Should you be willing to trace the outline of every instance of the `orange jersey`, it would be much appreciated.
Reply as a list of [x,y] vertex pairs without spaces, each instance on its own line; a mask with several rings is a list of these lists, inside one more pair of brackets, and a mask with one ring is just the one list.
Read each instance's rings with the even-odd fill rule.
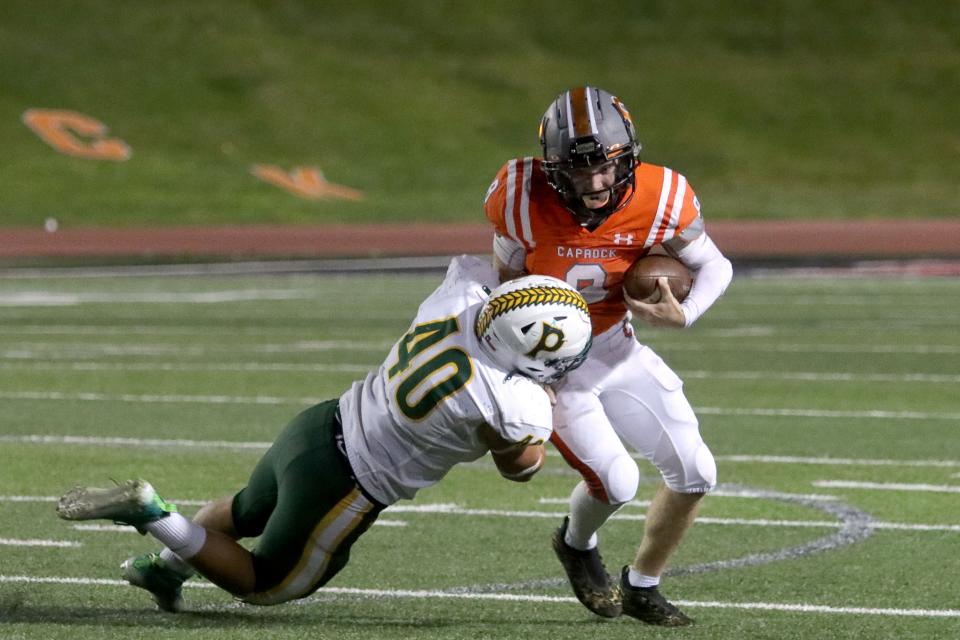
[[486,215],[499,233],[523,245],[526,250],[525,268],[528,273],[548,275],[562,279],[578,289],[589,304],[594,334],[602,333],[622,319],[627,311],[621,290],[625,272],[633,262],[656,246],[678,235],[699,217],[699,202],[684,176],[664,167],[641,162],[635,170],[635,192],[627,205],[612,215],[592,232],[580,226],[566,208],[561,198],[548,182],[538,157],[509,160],[501,169],[488,190],[484,206]]

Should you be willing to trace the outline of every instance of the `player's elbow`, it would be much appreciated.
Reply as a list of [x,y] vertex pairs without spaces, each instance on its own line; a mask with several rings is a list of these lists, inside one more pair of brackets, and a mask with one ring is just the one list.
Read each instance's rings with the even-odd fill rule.
[[512,473],[504,471],[500,472],[502,477],[513,482],[524,483],[529,482],[538,471],[539,471],[541,464],[536,467],[523,470],[516,473]]
[[494,461],[502,477],[515,482],[527,482],[542,468],[545,458],[544,445],[532,445],[523,448],[518,454],[510,457],[494,455]]
[[733,274],[733,266],[731,261],[724,256],[721,256],[717,269],[724,284],[723,289],[725,290],[732,280]]
[[725,292],[732,280],[733,276],[733,266],[731,261],[721,254],[717,253],[713,258],[701,266],[696,272],[695,281],[702,279],[708,283],[707,287],[715,293],[714,299],[718,298]]

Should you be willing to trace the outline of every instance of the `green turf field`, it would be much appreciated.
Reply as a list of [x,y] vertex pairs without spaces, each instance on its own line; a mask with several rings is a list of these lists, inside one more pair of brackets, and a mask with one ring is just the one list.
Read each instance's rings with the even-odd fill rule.
[[[263,448],[291,416],[314,401],[335,396],[382,357],[439,276],[304,276],[5,278],[0,284],[0,637],[7,639],[260,638],[602,638],[952,639],[960,636],[960,526],[957,505],[960,477],[959,335],[960,283],[950,279],[740,277],[713,311],[692,330],[642,333],[684,378],[707,440],[718,457],[721,484],[675,559],[663,589],[699,621],[689,630],[658,630],[628,619],[603,623],[572,600],[548,543],[576,477],[555,454],[534,482],[522,486],[501,480],[488,459],[455,469],[442,483],[395,507],[356,545],[353,561],[326,589],[305,601],[271,608],[245,607],[198,579],[187,592],[190,614],[157,614],[145,594],[118,582],[120,560],[155,547],[151,540],[111,527],[79,528],[55,518],[53,500],[72,484],[144,476],[191,514],[201,502],[238,489]],[[645,504],[628,505],[602,530],[602,549],[611,570],[629,561],[642,531]],[[651,497],[657,474],[643,462],[640,501]]]
[[[943,217],[956,215],[960,191],[960,131],[955,111],[960,99],[960,6],[956,2],[877,0],[833,2],[647,0],[600,6],[566,0],[464,2],[452,0],[319,2],[238,0],[135,2],[6,0],[0,8],[0,171],[4,176],[0,226],[41,226],[48,216],[68,227],[277,222],[479,221],[482,196],[496,171],[508,158],[537,154],[537,122],[551,99],[566,87],[592,82],[620,95],[633,112],[647,161],[674,167],[690,179],[709,218]],[[128,162],[91,161],[57,154],[25,126],[20,117],[29,108],[69,109],[97,118],[134,151]],[[252,164],[320,167],[330,181],[363,191],[361,202],[303,200],[249,175]]]

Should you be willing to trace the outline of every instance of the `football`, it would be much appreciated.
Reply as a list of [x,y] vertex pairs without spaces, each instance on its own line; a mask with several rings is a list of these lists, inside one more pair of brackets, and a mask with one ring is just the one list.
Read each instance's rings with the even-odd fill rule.
[[625,274],[623,285],[628,295],[633,299],[648,303],[657,303],[661,297],[657,282],[658,277],[666,277],[672,292],[678,301],[682,302],[689,293],[692,283],[692,277],[686,266],[677,259],[664,255],[647,255],[634,262],[629,268]]

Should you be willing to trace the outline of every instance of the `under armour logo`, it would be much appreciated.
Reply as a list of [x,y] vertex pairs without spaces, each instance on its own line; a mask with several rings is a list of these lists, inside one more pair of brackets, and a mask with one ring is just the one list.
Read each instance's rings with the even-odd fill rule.
[[632,233],[629,233],[624,236],[621,235],[621,233],[615,233],[614,238],[614,243],[618,245],[622,242],[627,245],[632,245],[634,237]]

